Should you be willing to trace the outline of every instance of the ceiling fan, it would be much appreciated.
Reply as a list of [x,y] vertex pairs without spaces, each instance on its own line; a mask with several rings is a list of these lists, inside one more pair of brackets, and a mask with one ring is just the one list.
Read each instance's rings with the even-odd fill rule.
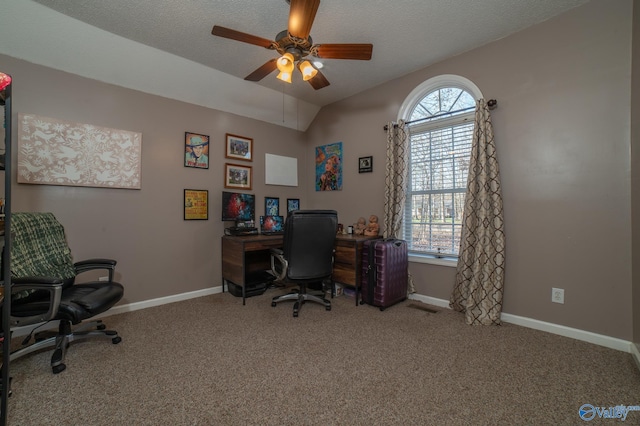
[[275,70],[279,70],[278,78],[291,84],[291,77],[295,66],[299,69],[305,81],[308,81],[315,90],[322,89],[330,84],[324,75],[305,58],[309,56],[332,59],[371,60],[373,44],[314,44],[310,35],[311,28],[321,0],[289,0],[290,6],[288,28],[277,34],[274,41],[216,25],[212,28],[212,35],[232,39],[277,51],[282,56],[271,59],[247,76],[244,80],[253,81],[259,81]]

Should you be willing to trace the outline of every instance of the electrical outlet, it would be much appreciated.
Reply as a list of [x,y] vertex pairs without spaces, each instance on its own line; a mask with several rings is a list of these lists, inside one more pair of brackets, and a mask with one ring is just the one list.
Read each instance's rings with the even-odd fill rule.
[[564,289],[556,288],[552,288],[552,296],[551,298],[552,302],[557,303],[564,304]]

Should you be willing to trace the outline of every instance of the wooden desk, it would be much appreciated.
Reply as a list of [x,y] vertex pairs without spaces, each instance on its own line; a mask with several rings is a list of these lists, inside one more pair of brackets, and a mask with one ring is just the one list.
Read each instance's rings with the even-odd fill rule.
[[[225,284],[229,282],[242,287],[243,304],[245,304],[246,295],[245,286],[247,275],[253,272],[270,269],[270,248],[282,248],[283,235],[272,235],[228,236],[224,235],[222,239],[222,275],[223,281],[222,288],[224,293]],[[358,304],[359,292],[361,280],[362,266],[362,249],[364,241],[381,237],[372,237],[349,235],[338,235],[336,239],[336,254],[334,262],[333,281],[350,286],[355,287],[356,293],[355,298],[356,307]]]
[[336,252],[334,262],[333,277],[333,281],[356,288],[355,289],[355,302],[357,307],[359,300],[359,292],[361,287],[362,277],[362,251],[364,242],[368,240],[381,238],[380,236],[370,237],[366,236],[346,235],[338,235],[335,244]]

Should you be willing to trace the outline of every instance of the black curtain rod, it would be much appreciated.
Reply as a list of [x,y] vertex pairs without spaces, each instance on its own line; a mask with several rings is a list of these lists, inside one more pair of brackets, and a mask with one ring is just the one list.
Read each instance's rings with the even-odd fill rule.
[[[410,124],[429,120],[443,116],[475,109],[475,107],[470,107],[468,108],[462,109],[450,112],[440,114],[436,115],[411,121],[405,122],[405,124]],[[497,107],[497,100],[492,99],[487,102],[488,109],[492,110]],[[385,125],[383,130],[388,131],[388,125]],[[394,123],[394,128],[397,128],[397,124]]]

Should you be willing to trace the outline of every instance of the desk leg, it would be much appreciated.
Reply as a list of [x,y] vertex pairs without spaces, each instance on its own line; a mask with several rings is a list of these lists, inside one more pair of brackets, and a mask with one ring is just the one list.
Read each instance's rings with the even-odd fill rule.
[[245,305],[246,295],[246,285],[243,284],[242,289],[242,297],[243,305]]

